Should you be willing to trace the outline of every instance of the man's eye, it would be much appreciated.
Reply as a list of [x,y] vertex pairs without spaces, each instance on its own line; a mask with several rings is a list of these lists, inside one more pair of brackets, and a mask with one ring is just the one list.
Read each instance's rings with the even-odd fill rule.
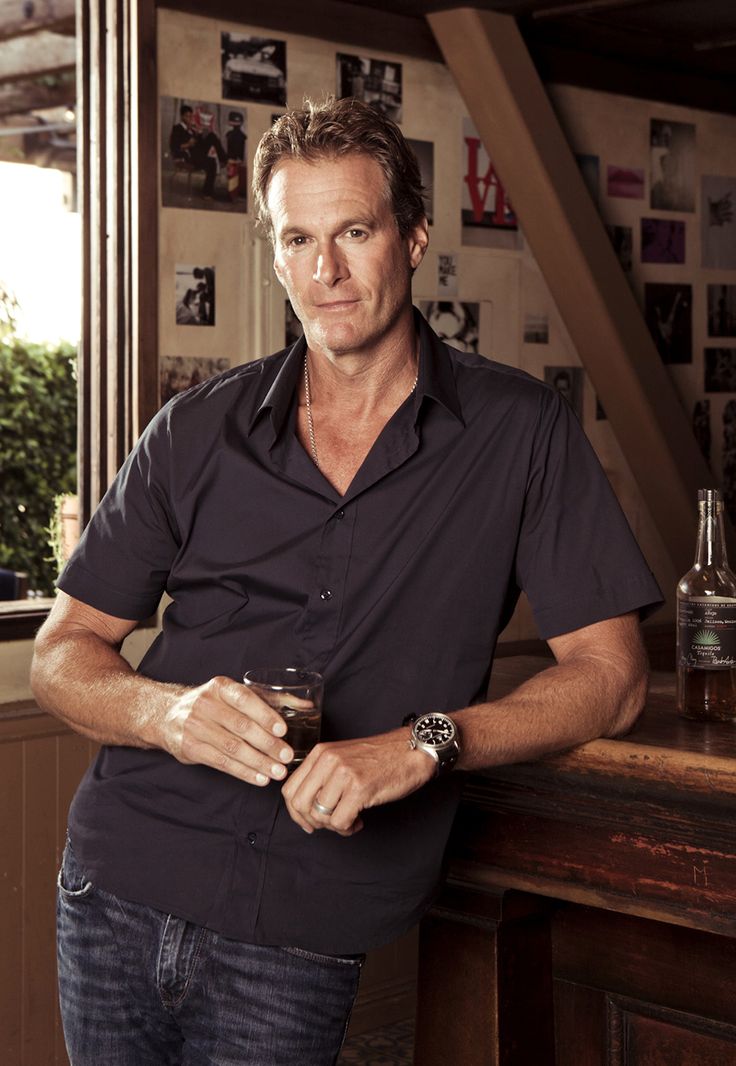
[[352,238],[359,238],[363,237],[367,234],[364,230],[357,228],[352,228],[348,231],[348,235]]
[[306,238],[301,235],[291,238],[288,243],[290,247],[297,247],[301,246],[306,242]]

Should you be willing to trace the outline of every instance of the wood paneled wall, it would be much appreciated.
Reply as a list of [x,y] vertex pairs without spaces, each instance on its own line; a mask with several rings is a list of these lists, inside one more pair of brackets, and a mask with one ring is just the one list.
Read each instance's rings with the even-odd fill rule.
[[55,882],[63,848],[69,803],[94,750],[94,744],[72,733],[55,720],[23,706],[0,710],[0,945],[0,1062],[5,1066],[67,1066],[56,994],[55,932]]

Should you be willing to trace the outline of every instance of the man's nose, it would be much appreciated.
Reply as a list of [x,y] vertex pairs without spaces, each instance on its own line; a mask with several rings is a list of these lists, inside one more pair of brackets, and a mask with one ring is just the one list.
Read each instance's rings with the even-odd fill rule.
[[318,251],[314,274],[314,280],[328,287],[332,287],[347,276],[347,267],[344,259],[339,250],[333,243],[321,247]]

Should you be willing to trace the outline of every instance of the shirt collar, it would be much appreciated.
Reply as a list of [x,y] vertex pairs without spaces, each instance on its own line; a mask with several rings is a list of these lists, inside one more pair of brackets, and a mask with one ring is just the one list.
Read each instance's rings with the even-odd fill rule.
[[[416,390],[415,408],[417,412],[425,395],[437,401],[464,425],[451,358],[447,347],[434,332],[419,311],[415,307],[414,312],[415,323],[419,336],[419,372]],[[288,416],[302,370],[306,348],[306,339],[302,336],[289,350],[267,393],[255,411],[249,427],[250,432],[261,414],[270,409],[274,439],[279,435]]]

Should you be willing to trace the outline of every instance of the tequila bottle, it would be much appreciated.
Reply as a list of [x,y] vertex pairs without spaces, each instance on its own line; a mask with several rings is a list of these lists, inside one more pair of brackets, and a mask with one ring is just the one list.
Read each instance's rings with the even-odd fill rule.
[[682,717],[704,721],[728,721],[736,719],[736,575],[729,569],[724,536],[723,501],[719,490],[701,489],[698,493],[699,522],[694,566],[680,579],[677,589],[677,710]]

